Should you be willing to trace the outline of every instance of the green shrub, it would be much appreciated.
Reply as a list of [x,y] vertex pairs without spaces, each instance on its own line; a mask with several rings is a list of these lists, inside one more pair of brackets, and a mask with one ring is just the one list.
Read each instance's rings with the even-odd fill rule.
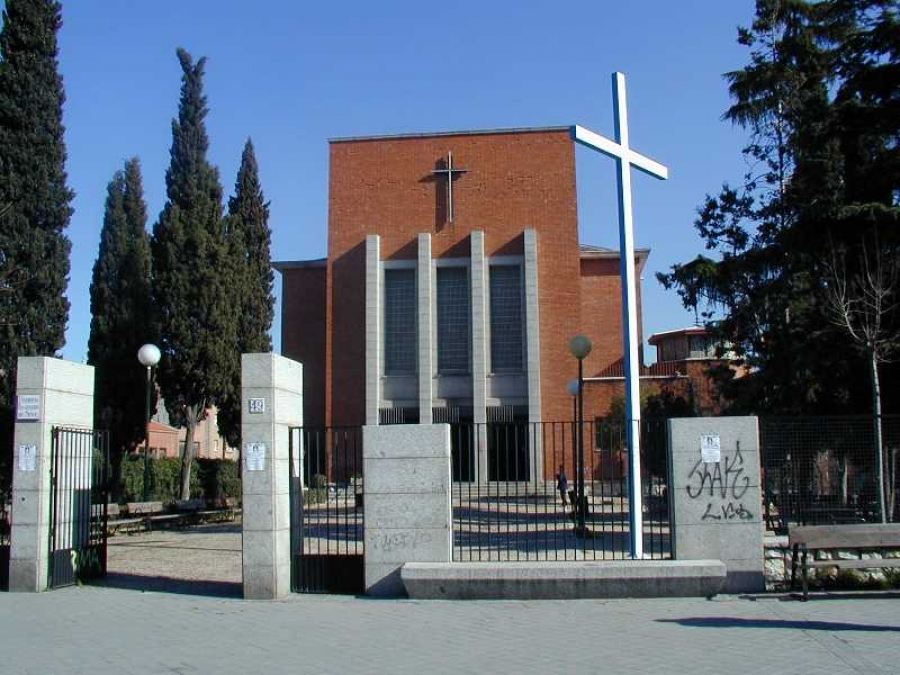
[[[180,476],[181,460],[176,458],[164,458],[160,459],[150,459],[150,485],[148,493],[149,500],[170,504],[180,498]],[[127,502],[144,500],[144,456],[130,455],[122,463],[123,500]],[[199,461],[192,461],[190,482],[191,490],[191,497],[203,497],[199,479]]]
[[195,462],[199,465],[199,481],[203,496],[208,499],[214,499],[229,498],[240,499],[242,492],[241,479],[239,473],[239,467],[236,462],[218,459],[200,459]]

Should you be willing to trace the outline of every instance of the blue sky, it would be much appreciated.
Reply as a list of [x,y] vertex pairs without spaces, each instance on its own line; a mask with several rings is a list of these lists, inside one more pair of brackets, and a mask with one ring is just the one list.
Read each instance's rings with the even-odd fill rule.
[[[753,0],[646,0],[642,2],[501,2],[460,0],[455,2],[324,2],[201,0],[64,0],[59,60],[67,97],[64,111],[69,185],[77,193],[68,234],[73,243],[69,296],[71,307],[64,357],[84,360],[90,320],[89,284],[98,246],[107,183],[128,157],[138,155],[142,161],[150,229],[165,201],[164,179],[180,85],[176,46],[208,59],[205,85],[209,103],[210,160],[218,166],[226,197],[232,193],[243,144],[249,135],[255,144],[264,192],[270,201],[274,260],[320,258],[326,251],[328,138],[341,136],[580,124],[606,136],[613,136],[611,72],[626,72],[632,148],[669,166],[670,180],[663,182],[633,172],[636,243],[653,249],[643,281],[645,335],[693,323],[674,292],[664,292],[652,273],[695,257],[702,245],[692,227],[696,206],[725,180],[737,181],[746,170],[739,152],[746,135],[720,119],[729,102],[722,74],[745,65],[748,52],[736,43],[736,27],[752,21]],[[588,243],[618,248],[614,162],[579,146],[576,152],[581,240]],[[280,326],[276,321],[272,335],[280,348]]]

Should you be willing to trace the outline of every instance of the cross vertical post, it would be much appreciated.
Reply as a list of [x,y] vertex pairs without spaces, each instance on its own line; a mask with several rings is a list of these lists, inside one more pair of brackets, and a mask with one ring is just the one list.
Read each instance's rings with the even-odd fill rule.
[[616,159],[619,210],[620,268],[622,295],[624,357],[626,388],[626,424],[629,453],[629,513],[631,557],[637,559],[643,558],[643,532],[640,447],[640,417],[638,328],[637,315],[637,294],[634,253],[633,218],[631,190],[631,166],[635,167],[654,177],[665,180],[669,177],[666,167],[631,150],[628,131],[625,75],[617,72],[612,75],[615,116],[615,142],[579,126],[574,126],[570,132],[575,141]]
[[452,224],[453,220],[453,181],[456,176],[467,173],[467,169],[454,169],[453,166],[452,152],[448,151],[448,158],[446,168],[433,170],[433,174],[437,176],[446,176],[447,180],[448,200],[448,223]]

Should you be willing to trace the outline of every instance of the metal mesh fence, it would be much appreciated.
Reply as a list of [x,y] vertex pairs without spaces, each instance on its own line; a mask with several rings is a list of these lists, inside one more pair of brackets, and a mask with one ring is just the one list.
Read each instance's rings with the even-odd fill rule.
[[875,442],[879,419],[871,416],[826,416],[764,417],[759,420],[762,471],[764,491],[764,510],[768,529],[784,531],[792,524],[804,525],[893,521],[899,516],[897,493],[900,464],[900,416],[881,416],[881,447]]

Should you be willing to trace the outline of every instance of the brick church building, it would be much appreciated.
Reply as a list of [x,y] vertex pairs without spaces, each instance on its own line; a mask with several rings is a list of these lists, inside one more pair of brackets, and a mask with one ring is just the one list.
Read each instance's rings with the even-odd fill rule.
[[[573,400],[566,387],[577,374],[577,363],[568,350],[568,338],[583,332],[595,347],[585,361],[587,419],[607,414],[623,358],[619,252],[579,243],[576,189],[575,145],[568,127],[555,127],[332,139],[331,144],[327,259],[275,263],[283,278],[282,353],[304,364],[304,423],[329,426],[420,422],[571,422]],[[636,251],[636,273],[639,278],[650,251]]]

